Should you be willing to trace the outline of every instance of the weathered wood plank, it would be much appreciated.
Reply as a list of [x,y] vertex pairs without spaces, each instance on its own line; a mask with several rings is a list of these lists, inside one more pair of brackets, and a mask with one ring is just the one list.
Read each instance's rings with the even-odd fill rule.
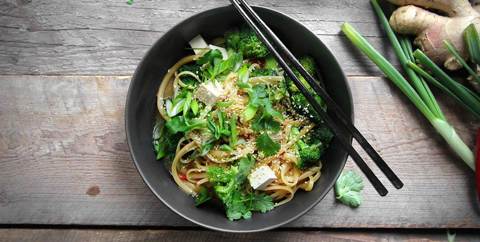
[[[208,231],[182,230],[161,230],[143,229],[137,230],[113,229],[0,229],[0,239],[7,241],[16,241],[20,242],[35,241],[47,241],[51,242],[62,241],[100,242],[113,241],[117,242],[124,241],[162,241],[166,242],[189,241],[202,242],[217,241],[249,241],[256,242],[269,241],[276,242],[285,241],[292,242],[315,241],[355,241],[360,242],[401,241],[418,242],[416,241],[442,242],[447,240],[447,235],[445,230],[426,231],[393,231],[389,230],[385,231],[371,231],[365,230],[343,231],[330,230],[324,231],[286,231],[278,230],[267,232],[243,234],[233,234]],[[459,242],[478,241],[479,233],[460,231],[455,235],[455,241]]]
[[[196,13],[212,8],[227,5],[228,1],[223,0],[207,1],[174,0],[160,1],[137,1],[132,5],[128,5],[123,1],[110,0],[106,1],[87,0],[83,1],[64,0],[46,1],[8,1],[0,7],[0,73],[4,74],[97,75],[131,75],[141,58],[153,43],[166,31],[182,20]],[[380,73],[371,63],[354,51],[345,38],[339,34],[341,24],[345,21],[352,22],[377,47],[388,56],[392,56],[385,44],[368,1],[335,0],[321,1],[298,1],[293,3],[287,0],[274,1],[258,0],[251,3],[276,9],[298,19],[319,36],[341,61],[343,69],[350,75],[371,75]]]
[[[0,76],[0,185],[0,224],[69,224],[189,226],[193,225],[169,211],[145,186],[130,159],[125,139],[123,114],[126,91],[131,77],[45,76]],[[364,202],[359,209],[351,209],[335,202],[333,193],[328,194],[324,201],[300,219],[288,225],[288,227],[392,227],[417,228],[454,227],[480,228],[480,218],[473,191],[473,173],[449,152],[445,144],[419,114],[396,89],[383,79],[375,77],[357,77],[349,79],[355,102],[356,124],[405,182],[403,190],[395,190],[382,178],[392,191],[387,197],[379,197],[370,185],[365,186]],[[473,129],[478,124],[447,100],[443,100],[446,114],[469,144],[473,145]],[[356,169],[350,162],[347,167]]]

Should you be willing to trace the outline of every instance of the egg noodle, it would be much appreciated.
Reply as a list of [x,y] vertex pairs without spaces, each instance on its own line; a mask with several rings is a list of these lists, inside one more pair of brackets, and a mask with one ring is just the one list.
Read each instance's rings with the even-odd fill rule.
[[[185,193],[196,196],[202,186],[210,186],[207,174],[207,169],[212,166],[227,167],[233,162],[250,153],[256,160],[253,170],[261,166],[268,166],[278,178],[260,190],[268,194],[275,202],[275,207],[291,201],[298,190],[311,191],[315,183],[321,177],[321,163],[302,169],[295,164],[299,158],[294,146],[296,142],[314,128],[315,126],[310,120],[294,112],[288,104],[286,96],[284,101],[276,104],[275,108],[281,112],[285,118],[281,123],[279,132],[271,138],[279,143],[280,147],[274,155],[265,156],[258,153],[255,143],[258,134],[252,130],[251,123],[238,118],[236,122],[239,138],[243,140],[230,152],[226,152],[217,145],[213,146],[205,155],[187,156],[194,151],[200,154],[199,150],[208,137],[198,129],[188,132],[178,141],[170,170],[171,174],[174,180]],[[188,76],[200,81],[200,77],[195,73],[188,71],[178,71],[182,66],[197,60],[202,55],[190,55],[181,59],[170,68],[165,75],[157,92],[157,106],[159,114],[164,121],[170,120],[166,108],[165,101],[174,98],[179,88],[188,86],[181,79]],[[219,84],[224,91],[219,100],[230,103],[231,105],[219,107],[215,105],[207,107],[211,115],[215,116],[217,112],[223,111],[229,119],[234,115],[239,118],[248,106],[249,98],[248,93],[236,86],[239,76],[236,72],[230,72]],[[283,76],[261,76],[248,78],[248,82],[252,84],[260,84],[275,85],[284,80]],[[292,127],[299,127],[299,134],[296,139],[289,139]]]

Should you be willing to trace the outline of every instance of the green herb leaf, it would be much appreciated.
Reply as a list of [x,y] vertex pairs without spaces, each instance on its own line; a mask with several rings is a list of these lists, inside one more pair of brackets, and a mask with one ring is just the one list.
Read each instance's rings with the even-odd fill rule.
[[232,147],[226,144],[222,144],[219,148],[220,148],[220,150],[227,152],[231,152],[233,151]]
[[267,133],[262,133],[264,134],[259,135],[256,140],[256,146],[259,151],[264,152],[262,153],[266,156],[271,156],[277,153],[280,148],[280,144],[277,142],[273,141]]
[[132,5],[134,2],[134,0],[127,0],[127,2],[125,2],[129,5]]
[[362,178],[359,175],[352,171],[348,171],[341,174],[340,178],[336,181],[335,185],[335,189],[336,197],[342,203],[351,207],[357,207],[362,203],[362,198],[360,193],[364,186]]
[[202,186],[201,185],[199,191],[195,197],[195,206],[198,206],[208,201],[212,198],[206,187]]
[[250,209],[253,211],[258,211],[264,213],[273,209],[274,208],[274,204],[272,200],[272,197],[268,195],[263,193],[258,193],[260,194],[252,194],[250,205],[251,207]]
[[265,114],[267,113],[263,113],[262,115],[255,119],[252,123],[252,129],[256,131],[268,130],[269,131],[278,132],[280,129],[280,123],[274,120],[274,118],[270,115]]
[[257,106],[249,104],[242,114],[242,117],[244,121],[249,121],[254,118],[257,112],[258,108]]
[[243,195],[240,191],[236,190],[234,190],[231,195],[227,201],[226,206],[226,212],[227,216],[230,220],[234,220],[242,218],[247,219],[251,218],[252,214],[248,207],[247,207],[245,203],[245,199]]
[[247,155],[249,156],[243,157],[238,161],[238,173],[236,179],[237,183],[244,183],[247,177],[254,165],[255,161],[255,160],[251,155]]
[[237,81],[237,83],[236,83],[238,87],[240,87],[242,89],[247,89],[251,88],[251,85],[248,83],[241,82]]
[[219,101],[215,103],[215,106],[218,108],[225,108],[231,106],[233,103],[233,101]]
[[225,113],[223,112],[217,112],[217,122],[215,122],[211,116],[207,116],[207,127],[212,134],[215,140],[222,138],[222,136],[228,137],[231,135],[230,130],[229,124],[225,119]]
[[212,166],[207,169],[207,176],[209,180],[214,186],[215,195],[223,202],[228,219],[232,220],[241,219],[249,219],[252,215],[252,211],[256,211],[265,212],[273,208],[273,203],[271,197],[265,194],[243,193],[243,185],[255,162],[255,159],[250,155],[247,156],[240,159],[236,165],[228,169],[220,167]]
[[186,132],[203,127],[204,125],[205,127],[205,122],[204,120],[194,119],[187,123],[187,120],[182,116],[178,116],[173,118],[172,118],[166,122],[166,126],[171,133],[174,134],[181,132]]
[[200,151],[200,156],[204,156],[212,149],[214,145],[214,141],[216,140],[213,139],[209,139],[211,140],[208,140],[204,143],[201,144]]
[[246,83],[248,82],[249,74],[249,70],[248,65],[245,64],[239,69],[238,74],[238,79],[240,83]]
[[[248,121],[255,117],[257,113],[257,119],[255,120],[252,128],[257,131],[264,130],[268,130],[277,132],[280,128],[280,124],[273,119],[276,118],[282,120],[283,118],[282,114],[273,108],[268,96],[268,94],[265,85],[257,85],[251,88],[248,88],[249,103],[246,109],[242,115],[244,121]],[[260,114],[258,114],[258,110],[262,110]]]
[[199,105],[197,101],[195,100],[197,99],[193,99],[190,106],[191,109],[193,114],[196,115],[198,114],[199,109]]
[[170,133],[164,125],[163,121],[158,120],[155,125],[153,129],[153,145],[157,160],[168,157],[173,155],[176,148],[178,142],[182,135],[177,135]]
[[[218,76],[224,74],[229,73],[233,71],[237,71],[240,67],[243,59],[241,54],[232,52],[229,55],[228,59],[224,60],[222,58],[220,51],[215,49],[208,52],[198,60],[197,59],[197,64],[208,64],[206,71],[208,74],[208,79],[213,79]],[[220,55],[217,54],[220,53]]]
[[214,50],[210,50],[207,52],[201,57],[196,61],[197,64],[202,65],[209,63],[213,63],[215,59],[221,59],[222,57],[222,56],[221,52],[217,49],[212,49]]
[[185,101],[183,107],[183,116],[185,117],[190,109],[192,101],[192,93],[190,92],[188,92],[186,98],[185,96]]

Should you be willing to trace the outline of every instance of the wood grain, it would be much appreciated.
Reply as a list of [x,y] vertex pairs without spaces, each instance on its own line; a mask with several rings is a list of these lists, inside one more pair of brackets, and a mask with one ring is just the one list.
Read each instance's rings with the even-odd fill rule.
[[[192,15],[208,9],[228,5],[228,0],[203,1],[195,0],[137,1],[132,5],[126,5],[126,1],[110,0],[99,1],[93,0],[76,1],[72,0],[32,1],[22,1],[6,0],[0,7],[0,74],[97,75],[131,75],[142,57],[153,43],[162,35],[180,21]],[[311,30],[331,49],[335,56],[341,60],[344,71],[350,75],[375,75],[380,73],[371,63],[358,53],[340,33],[340,25],[348,20],[383,53],[395,60],[384,40],[368,1],[337,0],[319,1],[300,1],[280,0],[276,1],[258,0],[249,2],[258,5],[268,7],[285,13],[305,24]]]
[[[130,80],[130,76],[0,76],[0,220],[0,224],[62,224],[189,226],[193,225],[167,209],[146,187],[131,161],[125,139],[123,115],[126,91]],[[480,228],[480,218],[478,208],[475,202],[473,173],[450,152],[445,144],[419,114],[398,91],[385,80],[377,77],[355,77],[349,79],[353,94],[356,114],[356,124],[405,182],[403,190],[396,190],[381,176],[391,193],[386,197],[379,197],[370,185],[365,186],[364,202],[360,208],[352,209],[336,203],[332,192],[311,211],[286,227],[341,227],[388,228],[392,227],[415,228]],[[445,108],[445,113],[469,145],[473,144],[473,129],[479,124],[445,99],[441,101]],[[349,162],[348,169],[358,169]]]
[[[337,231],[328,230],[326,231],[286,231],[278,230],[269,232],[242,234],[234,234],[205,231],[184,230],[180,231],[170,230],[155,230],[149,229],[139,230],[109,229],[0,229],[0,238],[6,241],[15,241],[19,242],[36,241],[47,241],[52,242],[61,241],[102,242],[113,241],[117,242],[126,241],[156,241],[171,242],[184,241],[207,242],[216,240],[238,242],[245,241],[260,242],[264,241],[279,242],[283,241],[294,242],[312,241],[341,242],[353,241],[360,242],[401,241],[417,242],[418,241],[438,242],[447,240],[447,235],[445,230],[426,231],[379,231],[359,230],[347,231],[349,230]],[[455,242],[461,242],[478,241],[479,233],[460,231],[456,233]]]

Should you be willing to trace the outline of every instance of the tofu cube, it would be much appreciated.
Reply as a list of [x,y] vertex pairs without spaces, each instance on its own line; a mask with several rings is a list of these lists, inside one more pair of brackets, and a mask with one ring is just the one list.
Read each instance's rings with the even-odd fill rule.
[[208,48],[208,45],[201,35],[197,35],[197,36],[193,38],[193,39],[189,41],[189,44],[193,50],[197,55],[202,53],[206,51],[204,50]]
[[214,82],[209,82],[200,84],[195,93],[196,98],[200,101],[207,105],[213,106],[219,99],[221,99],[224,94],[224,90],[223,89],[218,83]]
[[261,166],[256,169],[248,176],[249,182],[252,188],[256,190],[263,189],[268,185],[277,179],[277,178],[274,172],[270,167],[266,166]]

